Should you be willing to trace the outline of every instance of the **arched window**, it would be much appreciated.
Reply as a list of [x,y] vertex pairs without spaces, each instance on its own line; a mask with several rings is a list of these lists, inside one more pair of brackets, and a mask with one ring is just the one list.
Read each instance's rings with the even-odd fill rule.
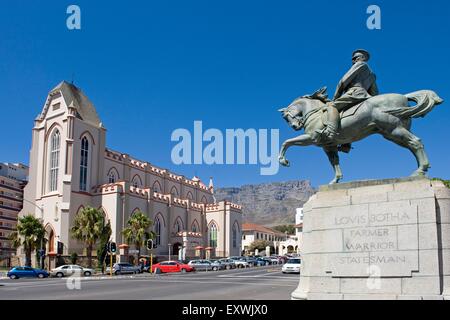
[[155,223],[154,227],[154,231],[156,235],[155,239],[155,243],[156,245],[160,245],[161,243],[161,221],[159,217],[157,217]]
[[59,170],[60,147],[60,134],[59,130],[55,130],[51,138],[50,161],[49,179],[50,183],[49,186],[50,192],[55,191],[57,190],[57,186]]
[[108,172],[107,177],[108,179],[108,183],[115,183],[120,177],[118,172],[116,168],[114,167],[112,167]]
[[89,146],[88,138],[84,137],[82,138],[81,145],[80,166],[80,191],[87,191],[88,169]]
[[199,226],[197,220],[194,220],[193,224],[192,222],[191,231],[194,232],[199,232]]
[[161,189],[162,190],[161,186],[158,181],[155,181],[153,185],[153,192],[160,193],[161,193]]
[[201,200],[201,203],[205,204],[209,203],[208,202],[205,196],[203,196]]
[[236,248],[237,246],[238,230],[238,228],[236,224],[233,225],[232,234],[232,238],[233,248]]
[[132,186],[136,188],[141,188],[143,184],[142,185],[142,181],[140,177],[137,174],[133,177],[132,182]]
[[131,213],[131,218],[133,216],[138,212],[142,212],[137,206]]
[[191,192],[190,191],[187,193],[187,197],[186,195],[187,199],[188,199],[192,201],[193,200],[193,196]]
[[115,183],[116,179],[116,176],[114,171],[111,171],[109,174],[108,178],[108,182],[111,183]]
[[210,247],[217,247],[217,227],[215,223],[211,223],[213,224],[210,224],[208,232],[209,244]]
[[177,233],[182,231],[183,229],[183,225],[180,219],[179,218],[176,220],[175,227],[175,232],[177,232]]
[[178,195],[178,191],[176,187],[174,187],[176,186],[172,187],[170,193],[172,196],[177,197]]

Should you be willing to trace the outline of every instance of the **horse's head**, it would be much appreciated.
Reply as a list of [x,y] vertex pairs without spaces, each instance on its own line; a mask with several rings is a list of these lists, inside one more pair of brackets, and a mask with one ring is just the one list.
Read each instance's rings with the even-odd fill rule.
[[303,98],[298,98],[300,99],[297,99],[287,107],[277,110],[282,113],[282,116],[294,130],[298,131],[302,129],[304,125],[302,121],[303,113],[303,106],[302,102]]
[[297,131],[302,129],[305,125],[304,118],[306,114],[315,109],[321,108],[324,104],[330,101],[327,96],[326,92],[327,88],[323,87],[315,92],[311,95],[306,95],[296,99],[287,107],[279,110],[282,114],[283,117],[293,129]]

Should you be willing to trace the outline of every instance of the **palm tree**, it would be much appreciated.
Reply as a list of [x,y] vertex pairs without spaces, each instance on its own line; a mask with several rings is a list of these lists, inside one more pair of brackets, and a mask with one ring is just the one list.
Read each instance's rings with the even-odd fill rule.
[[149,218],[141,211],[136,211],[130,218],[127,223],[128,227],[122,231],[124,237],[128,244],[134,244],[137,251],[138,256],[136,261],[138,261],[140,254],[141,247],[144,246],[146,241],[155,237],[155,233],[147,230],[153,225],[153,221]]
[[97,250],[98,263],[102,266],[102,274],[104,271],[104,261],[106,257],[107,251],[107,244],[110,240],[110,239],[112,232],[110,221],[108,219],[108,221],[104,226],[102,232],[100,236],[100,241]]
[[84,242],[87,247],[87,251],[88,265],[90,269],[92,266],[92,252],[95,244],[101,237],[104,232],[105,224],[105,220],[104,215],[102,211],[88,206],[83,209],[75,218],[74,224],[71,229],[72,234],[73,238]]
[[33,251],[40,247],[45,235],[45,229],[40,220],[36,218],[32,215],[27,215],[19,218],[17,226],[15,231],[10,234],[9,238],[12,242],[13,247],[17,248],[23,245],[25,253],[25,265],[31,267],[31,255]]

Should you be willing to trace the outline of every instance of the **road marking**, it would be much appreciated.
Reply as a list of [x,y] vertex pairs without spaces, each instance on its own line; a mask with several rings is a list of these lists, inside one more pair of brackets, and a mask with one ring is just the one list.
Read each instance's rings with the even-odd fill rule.
[[[271,268],[269,269],[255,269],[236,272],[238,270],[225,273],[220,272],[214,273],[202,273],[172,274],[150,275],[125,275],[112,277],[108,276],[81,277],[80,280],[86,285],[89,283],[97,283],[110,282],[111,280],[124,281],[137,281],[135,280],[153,281],[159,283],[185,282],[205,283],[206,279],[210,283],[221,278],[234,279],[241,279],[256,280],[262,278],[273,281],[284,282],[295,282],[297,278],[282,276],[281,271],[277,268]],[[71,277],[53,278],[41,280],[36,280],[26,281],[29,279],[22,279],[25,281],[19,282],[9,281],[1,282],[4,290],[8,291],[40,287],[51,287],[65,285],[67,280]],[[216,282],[226,284],[230,283],[237,284],[242,284],[242,282]],[[274,283],[260,284],[261,285],[274,285]],[[254,276],[253,273],[259,273]]]
[[255,278],[269,276],[274,276],[274,274],[281,274],[281,271],[268,271],[268,270],[264,273],[259,273],[255,275],[248,275],[252,273],[253,272],[243,272],[231,274],[218,275],[218,277],[239,277],[250,278],[254,277]]

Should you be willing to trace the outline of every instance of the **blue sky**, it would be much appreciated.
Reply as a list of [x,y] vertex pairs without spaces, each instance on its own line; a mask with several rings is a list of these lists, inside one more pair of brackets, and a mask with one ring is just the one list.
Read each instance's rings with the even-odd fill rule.
[[[171,132],[179,127],[192,130],[194,120],[202,120],[204,128],[257,128],[280,128],[280,140],[294,137],[296,133],[288,127],[277,111],[298,96],[312,92],[325,84],[332,95],[339,78],[350,68],[352,50],[365,47],[373,55],[370,64],[377,75],[381,93],[399,92],[404,93],[431,88],[447,101],[423,119],[414,120],[413,131],[424,141],[431,163],[430,176],[449,177],[450,156],[448,126],[450,119],[449,57],[450,5],[448,1],[292,1],[230,0],[166,1],[57,1],[1,1],[0,13],[0,162],[28,162],[33,120],[40,111],[49,90],[62,80],[74,81],[91,99],[107,129],[107,146],[188,176],[198,175],[205,180],[212,175],[217,186],[238,186],[244,184],[307,178],[316,186],[331,181],[332,171],[322,150],[315,147],[291,149],[288,153],[292,168],[282,168],[275,176],[260,176],[260,165],[173,165],[170,156],[174,143],[170,141]],[[355,144],[351,155],[341,155],[341,163],[346,181],[407,176],[417,167],[410,152],[376,136]],[[66,8],[71,4],[79,4],[82,14],[82,30],[71,31],[66,28]],[[372,4],[380,5],[382,12],[382,29],[373,31],[366,29],[366,8]]]

